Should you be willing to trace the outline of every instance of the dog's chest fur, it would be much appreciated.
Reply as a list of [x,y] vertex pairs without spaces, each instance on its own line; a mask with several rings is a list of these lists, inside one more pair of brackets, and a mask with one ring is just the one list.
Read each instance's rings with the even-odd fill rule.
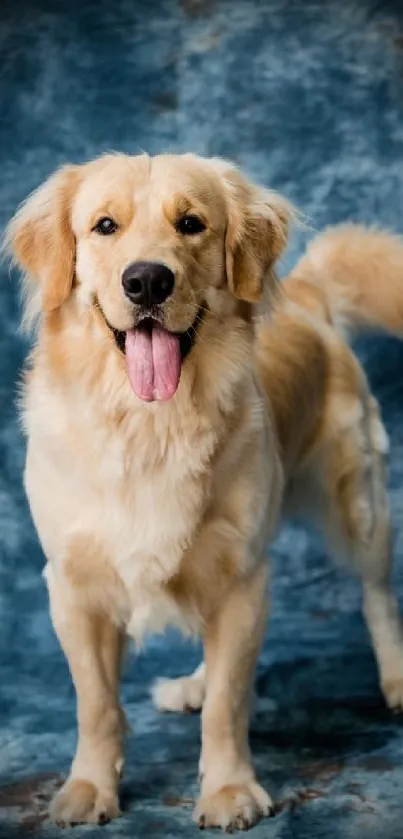
[[[105,609],[138,640],[148,631],[162,630],[167,623],[181,624],[182,628],[197,631],[197,617],[177,605],[166,584],[178,571],[184,553],[192,547],[211,498],[212,464],[218,445],[217,428],[200,413],[188,412],[183,416],[164,405],[114,415],[110,422],[98,421],[96,408],[87,403],[65,413],[59,398],[50,401],[48,393],[46,426],[44,426],[38,399],[33,400],[35,411],[29,412],[30,438],[37,438],[34,445],[36,468],[27,463],[27,487],[33,513],[46,553],[66,577],[79,598]],[[42,481],[55,487],[53,515],[50,523],[48,509],[42,507],[37,476],[33,487],[30,472],[38,473],[37,461],[44,443],[45,447],[41,460]],[[46,438],[39,440],[41,426],[46,428]]]
[[[131,614],[127,627],[128,633],[139,639],[146,631],[163,629],[166,622],[181,623],[192,618],[180,615],[176,604],[165,586],[178,571],[183,555],[192,547],[210,500],[212,479],[210,465],[217,443],[217,433],[198,418],[181,428],[181,433],[174,433],[169,419],[165,428],[153,428],[152,439],[141,421],[134,438],[133,446],[124,446],[118,461],[112,452],[106,456],[123,465],[123,474],[115,477],[116,501],[113,505],[113,519],[106,535],[108,552],[129,596]],[[107,492],[102,499],[104,510],[108,505]]]

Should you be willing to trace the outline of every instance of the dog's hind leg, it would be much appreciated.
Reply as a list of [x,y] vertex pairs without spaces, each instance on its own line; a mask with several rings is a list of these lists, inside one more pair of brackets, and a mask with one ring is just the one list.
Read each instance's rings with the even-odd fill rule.
[[159,679],[152,688],[152,698],[155,705],[159,710],[182,713],[186,713],[200,710],[204,701],[205,689],[205,666],[203,661],[191,675],[185,677],[170,679]]
[[333,551],[349,559],[360,576],[363,584],[364,614],[371,637],[378,665],[382,689],[388,705],[395,709],[403,709],[403,629],[398,603],[390,584],[391,558],[391,541],[389,509],[385,477],[384,459],[388,446],[387,436],[381,421],[376,400],[367,392],[362,400],[354,399],[342,410],[334,411],[335,421],[332,434],[325,437],[321,449],[319,471],[323,501],[321,508],[321,523]]

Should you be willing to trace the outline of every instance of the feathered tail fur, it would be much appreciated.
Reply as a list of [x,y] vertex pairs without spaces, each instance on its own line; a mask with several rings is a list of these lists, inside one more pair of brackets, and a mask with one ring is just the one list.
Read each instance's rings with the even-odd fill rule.
[[323,290],[331,322],[345,335],[369,328],[381,329],[399,336],[403,336],[403,237],[378,229],[351,223],[329,228],[313,239],[304,255],[290,276],[291,284],[293,279],[302,279]]

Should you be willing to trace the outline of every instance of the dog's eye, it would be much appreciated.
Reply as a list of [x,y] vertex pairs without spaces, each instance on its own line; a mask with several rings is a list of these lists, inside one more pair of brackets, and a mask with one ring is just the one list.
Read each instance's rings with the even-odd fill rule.
[[185,215],[177,221],[176,225],[176,229],[182,234],[187,235],[194,235],[202,232],[206,229],[205,225],[197,216],[193,215]]
[[102,235],[110,235],[116,232],[117,228],[117,224],[113,220],[112,218],[108,217],[101,217],[92,229],[93,231],[98,233]]

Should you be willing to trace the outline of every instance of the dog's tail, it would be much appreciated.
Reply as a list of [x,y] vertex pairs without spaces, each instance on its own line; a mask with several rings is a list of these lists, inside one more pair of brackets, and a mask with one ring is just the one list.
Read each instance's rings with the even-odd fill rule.
[[319,300],[309,299],[309,284],[322,291],[328,318],[345,337],[352,333],[370,328],[381,329],[401,337],[403,336],[403,238],[381,230],[350,223],[329,228],[313,239],[304,255],[290,276],[289,290],[294,298],[292,287],[297,288],[298,280],[304,280],[305,292],[295,301],[312,310],[314,304],[318,315]]

